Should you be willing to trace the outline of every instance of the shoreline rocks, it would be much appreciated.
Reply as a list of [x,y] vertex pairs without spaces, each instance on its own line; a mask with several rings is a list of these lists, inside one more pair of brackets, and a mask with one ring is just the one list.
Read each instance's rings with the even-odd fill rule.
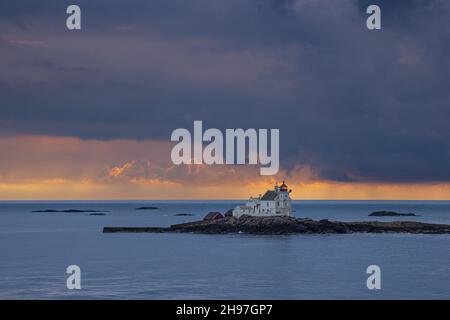
[[220,220],[224,218],[224,214],[223,216],[220,212],[209,212],[208,215],[207,213],[203,219],[203,221],[207,221]]
[[197,221],[172,225],[169,227],[105,227],[102,233],[131,233],[135,232],[164,233],[187,233],[210,234],[237,234],[235,233],[276,235],[287,234],[341,234],[364,233],[402,233],[425,234],[450,234],[450,225],[425,223],[420,222],[408,221],[381,222],[377,221],[353,222],[344,222],[324,220],[319,221],[308,219],[303,219],[291,217],[254,217],[245,215],[239,218],[231,217],[226,217],[218,219]]
[[224,217],[229,217],[233,216],[233,209],[231,209],[227,210],[224,214]]

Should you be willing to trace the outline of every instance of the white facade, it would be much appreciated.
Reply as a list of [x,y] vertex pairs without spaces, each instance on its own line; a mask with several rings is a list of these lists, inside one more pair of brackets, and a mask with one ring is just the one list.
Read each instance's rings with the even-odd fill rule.
[[292,216],[291,199],[289,195],[292,190],[288,190],[287,186],[283,180],[283,184],[280,186],[275,186],[274,190],[268,190],[263,196],[255,197],[251,197],[244,206],[237,206],[233,211],[233,216],[238,218],[243,215],[258,216]]

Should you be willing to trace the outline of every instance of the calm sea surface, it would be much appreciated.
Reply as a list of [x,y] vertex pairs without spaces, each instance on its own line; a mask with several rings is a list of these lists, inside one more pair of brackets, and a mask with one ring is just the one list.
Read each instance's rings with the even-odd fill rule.
[[[224,201],[182,201],[68,202],[0,202],[0,299],[217,299],[450,299],[450,235],[420,235],[386,234],[257,236],[249,235],[141,234],[102,234],[103,226],[160,226],[200,219],[209,211],[225,211],[242,202]],[[300,201],[293,204],[295,216],[345,221],[378,220],[382,221],[409,220],[450,224],[450,201]],[[366,267],[373,264],[381,266],[382,290],[368,290],[366,286]],[[70,265],[78,265],[81,269],[81,290],[67,290],[65,269]],[[85,213],[31,213],[42,209],[89,209],[110,211],[104,216],[91,216]],[[387,218],[367,217],[375,210],[389,210],[418,213],[420,217]],[[135,207],[156,205],[160,210],[140,211]],[[180,213],[189,213],[195,216],[174,216]]]

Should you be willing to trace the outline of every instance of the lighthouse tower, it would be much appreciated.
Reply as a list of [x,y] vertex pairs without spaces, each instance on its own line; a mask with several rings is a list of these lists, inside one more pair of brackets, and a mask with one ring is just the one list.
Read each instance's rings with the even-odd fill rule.
[[279,212],[287,212],[291,213],[291,199],[289,195],[291,191],[289,190],[288,192],[288,187],[285,182],[283,179],[283,182],[280,187],[275,187],[276,192],[278,193],[276,206]]

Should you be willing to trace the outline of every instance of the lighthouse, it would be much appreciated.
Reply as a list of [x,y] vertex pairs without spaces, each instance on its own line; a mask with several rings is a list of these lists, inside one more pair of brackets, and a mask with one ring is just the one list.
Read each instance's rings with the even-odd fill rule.
[[273,190],[267,190],[263,196],[255,197],[250,197],[246,204],[242,206],[237,206],[233,211],[233,216],[238,218],[243,215],[258,216],[292,216],[291,200],[290,196],[291,190],[289,190],[287,185],[284,180],[281,186],[275,185]]

